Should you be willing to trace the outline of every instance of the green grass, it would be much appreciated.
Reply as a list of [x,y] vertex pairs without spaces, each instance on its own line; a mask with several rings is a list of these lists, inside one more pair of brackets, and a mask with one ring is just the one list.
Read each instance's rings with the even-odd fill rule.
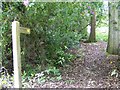
[[98,28],[100,29],[96,30],[96,37],[97,41],[103,41],[107,42],[108,40],[108,30],[102,30],[105,29],[104,27],[102,28]]

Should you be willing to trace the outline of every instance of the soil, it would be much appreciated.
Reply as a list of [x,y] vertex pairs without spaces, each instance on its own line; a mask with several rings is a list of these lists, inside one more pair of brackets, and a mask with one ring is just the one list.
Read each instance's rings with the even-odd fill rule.
[[37,85],[35,85],[35,87],[48,88],[120,88],[120,82],[119,77],[118,71],[113,75],[111,76],[112,73],[116,68],[115,64],[116,65],[118,58],[118,56],[116,55],[111,55],[107,53],[106,52],[107,43],[102,41],[101,42],[91,43],[85,43],[81,42],[80,45],[79,49],[73,49],[70,51],[78,56],[70,65],[69,65],[63,68],[63,67],[60,69],[62,73],[62,80],[58,81],[48,81],[43,84]]

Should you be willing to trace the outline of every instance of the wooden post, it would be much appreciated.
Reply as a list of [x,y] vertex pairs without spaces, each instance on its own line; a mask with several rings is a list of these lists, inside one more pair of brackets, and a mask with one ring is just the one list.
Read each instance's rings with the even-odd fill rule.
[[[2,40],[1,33],[2,35],[2,30],[0,30],[0,69],[2,66]],[[0,20],[2,20],[1,16],[2,18],[2,9],[0,8],[0,13],[1,17],[0,15]],[[0,2],[0,7],[3,7],[2,6],[2,2]],[[3,23],[1,22],[0,22],[1,25]]]
[[14,70],[14,87],[17,88],[21,88],[22,87],[21,78],[22,80],[21,75],[21,61],[20,48],[20,29],[19,31],[20,27],[19,29],[20,26],[18,21],[14,21],[13,23],[12,21],[12,35],[13,49],[13,58],[14,62],[13,60]]
[[17,88],[22,88],[22,84],[21,71],[21,55],[20,40],[20,33],[23,33],[30,34],[30,29],[22,27],[20,27],[20,25],[18,21],[14,21],[13,23],[12,21],[12,35],[13,49],[13,58],[14,62],[13,60],[14,70],[14,87]]

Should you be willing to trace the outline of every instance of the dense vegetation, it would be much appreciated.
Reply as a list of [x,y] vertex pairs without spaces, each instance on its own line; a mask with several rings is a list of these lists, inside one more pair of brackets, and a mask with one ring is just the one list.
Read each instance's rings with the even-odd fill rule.
[[[22,82],[23,87],[33,87],[41,85],[37,87],[42,87],[43,84],[48,81],[49,83],[48,87],[53,87],[51,81],[55,83],[58,88],[60,85],[66,87],[66,83],[70,82],[70,84],[74,82],[74,87],[93,87],[91,86],[98,87],[119,87],[119,81],[118,77],[119,67],[120,56],[118,55],[113,55],[115,51],[119,55],[120,48],[119,41],[119,31],[117,26],[119,22],[118,18],[112,16],[113,12],[117,16],[116,11],[118,7],[119,9],[118,3],[109,3],[109,22],[108,19],[108,15],[107,11],[104,6],[106,4],[102,2],[59,2],[61,3],[54,2],[50,3],[46,2],[29,2],[29,0],[24,0],[24,2],[2,2],[2,16],[0,19],[2,23],[0,33],[0,37],[3,39],[0,39],[0,48],[2,48],[2,59],[2,66],[3,66],[0,70],[0,75],[2,72],[2,76],[0,79],[0,88],[6,85],[6,87],[13,87],[13,60],[12,37],[12,28],[11,26],[13,21],[19,21],[21,26],[30,28],[31,32],[30,35],[21,34],[20,39],[21,49],[22,71]],[[106,27],[108,27],[108,21],[109,23],[109,34]],[[106,53],[106,48],[108,51],[110,54]],[[114,23],[110,22],[114,19]],[[55,82],[60,80],[62,82]],[[112,85],[111,82],[115,82]],[[11,76],[8,75],[9,72]],[[8,69],[8,73],[7,72]]]
[[[3,66],[7,68],[9,68],[9,72],[13,72],[12,68],[13,64],[12,53],[11,27],[12,21],[16,20],[20,22],[21,26],[28,27],[32,30],[30,35],[22,35],[21,33],[21,43],[22,67],[22,71],[27,73],[29,75],[32,73],[38,72],[42,70],[49,69],[56,69],[60,67],[64,67],[65,65],[70,63],[70,62],[76,58],[77,57],[68,50],[78,47],[79,44],[81,40],[86,39],[86,41],[89,37],[89,35],[87,32],[87,26],[90,25],[91,21],[91,17],[96,13],[96,24],[98,27],[104,18],[105,20],[105,13],[103,10],[103,4],[102,2],[96,3],[98,2],[90,3],[84,3],[86,2],[80,3],[75,3],[77,2],[69,3],[38,3],[32,2],[27,6],[20,2],[3,2],[2,5],[3,14],[2,21],[3,23],[1,28],[2,32],[2,51]],[[95,12],[93,12],[93,9],[95,9]],[[104,17],[103,15],[104,12]]]

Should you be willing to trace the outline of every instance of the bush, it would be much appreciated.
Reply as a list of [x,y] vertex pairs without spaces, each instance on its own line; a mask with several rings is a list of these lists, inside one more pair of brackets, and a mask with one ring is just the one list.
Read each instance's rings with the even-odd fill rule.
[[[2,46],[4,52],[3,55],[3,61],[5,66],[9,68],[13,66],[12,63],[12,50],[11,31],[11,26],[12,22],[14,19],[18,20],[23,27],[28,27],[32,30],[30,35],[22,35],[21,33],[21,45],[22,65],[22,71],[27,70],[30,72],[28,73],[32,72],[32,68],[37,68],[36,65],[37,64],[43,68],[40,69],[44,69],[48,66],[54,66],[57,68],[60,66],[64,66],[64,65],[72,60],[73,60],[74,56],[66,51],[68,50],[68,49],[78,44],[80,39],[84,37],[85,37],[85,33],[87,32],[81,31],[85,25],[82,24],[83,18],[83,16],[80,16],[79,12],[80,8],[79,3],[74,4],[72,3],[32,3],[28,6],[30,7],[26,7],[20,2],[4,2],[3,4],[4,8],[3,13],[3,19],[2,19],[5,24],[2,27]],[[8,66],[8,62],[9,64],[11,66]],[[85,24],[88,22],[84,23]]]

